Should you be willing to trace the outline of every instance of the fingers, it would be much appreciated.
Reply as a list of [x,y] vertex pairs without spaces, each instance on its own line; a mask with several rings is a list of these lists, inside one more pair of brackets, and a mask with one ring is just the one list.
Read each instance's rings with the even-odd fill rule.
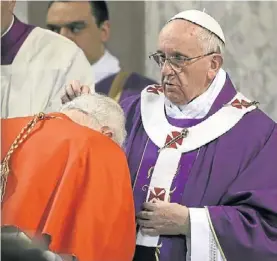
[[141,219],[137,219],[137,221],[138,225],[142,228],[153,228],[153,222],[150,220]]
[[74,81],[71,82],[66,88],[66,93],[69,99],[72,100],[76,97],[80,96],[81,92],[81,86],[79,81],[74,80]]
[[154,201],[148,202],[143,203],[143,208],[144,210],[153,211],[157,208],[157,203],[159,202],[152,200]]
[[61,97],[61,101],[63,105],[64,104],[70,101],[67,95],[66,96],[66,92],[64,92]]
[[90,86],[84,85],[82,86],[81,87],[81,94],[90,94],[91,92],[90,88],[88,87]]
[[147,220],[151,219],[152,215],[153,217],[153,212],[146,211],[142,211],[140,212],[136,215],[138,219],[147,219],[145,220],[149,219]]
[[141,230],[142,234],[152,236],[159,236],[159,234],[157,230],[153,228],[142,228]]
[[72,100],[76,97],[80,95],[81,93],[81,86],[79,82],[77,81],[73,81],[68,85],[66,86],[61,97],[62,104],[66,103]]
[[68,87],[67,85],[64,89],[62,94],[61,97],[62,104],[64,104],[70,101],[71,100],[68,94],[67,95],[68,90],[67,92]]
[[91,93],[90,89],[87,85],[83,85],[81,86],[80,82],[76,80],[75,80],[70,83],[70,84],[66,86],[63,93],[61,97],[61,100],[63,104],[70,101],[79,96],[82,94],[89,94]]

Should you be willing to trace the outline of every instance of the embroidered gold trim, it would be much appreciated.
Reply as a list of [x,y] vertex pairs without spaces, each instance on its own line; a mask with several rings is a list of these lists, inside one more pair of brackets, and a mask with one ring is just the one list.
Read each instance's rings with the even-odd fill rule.
[[156,166],[153,166],[149,168],[147,176],[147,179],[149,179],[153,173],[154,167]]
[[142,186],[142,191],[144,191],[144,192],[148,190],[149,186],[149,185],[146,184]]
[[156,261],[159,261],[160,251],[160,247],[161,249],[163,245],[162,242],[159,246],[158,244],[155,250],[155,257]]
[[183,139],[187,137],[189,132],[188,129],[184,128],[180,133],[180,134],[168,142],[161,148],[158,150],[158,154],[159,153],[164,149],[169,147],[174,143],[178,141],[179,139]]
[[[256,106],[254,107],[258,108],[260,104],[260,102],[256,101],[251,101],[253,102],[249,102],[249,106]],[[228,104],[223,104],[223,107],[228,107],[233,105],[230,103],[226,103]],[[239,105],[241,105],[240,103]]]
[[220,244],[218,239],[214,228],[211,220],[209,212],[207,207],[204,207],[207,215],[209,224],[213,235],[216,242],[218,248],[224,261],[227,261],[226,257]]
[[146,143],[146,144],[144,148],[144,149],[140,162],[137,172],[133,186],[133,191],[134,191],[137,180],[139,173],[142,163],[142,161],[144,157],[145,152],[149,141],[149,136]]

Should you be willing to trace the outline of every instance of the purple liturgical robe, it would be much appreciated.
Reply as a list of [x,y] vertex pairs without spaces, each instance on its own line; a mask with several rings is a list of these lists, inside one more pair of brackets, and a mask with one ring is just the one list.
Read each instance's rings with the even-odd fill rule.
[[[120,97],[119,102],[123,101],[124,100],[128,97],[139,94],[146,86],[156,83],[154,81],[148,78],[142,76],[136,73],[131,73],[127,79],[123,87],[122,93]],[[104,93],[102,94],[108,95],[113,82],[117,74],[114,74],[102,80],[95,85],[95,91],[99,93]]]
[[30,33],[35,27],[31,25],[25,24],[21,22],[15,17],[14,18],[14,22],[9,32],[2,37],[1,38],[1,65],[8,65],[12,64],[13,61],[19,50]]
[[[244,260],[261,261],[277,261],[277,125],[258,108],[244,115],[236,125],[223,135],[194,151],[182,154],[179,168],[172,184],[170,201],[179,203],[190,208],[202,208],[207,205],[213,227],[223,253],[228,261],[240,261]],[[126,151],[132,178],[135,200],[136,212],[141,211],[141,206],[147,197],[145,187],[149,185],[151,174],[158,156],[158,147],[148,138],[142,123],[140,108],[140,97],[136,96],[123,101],[122,106],[126,114],[128,136],[126,144]],[[165,236],[161,235],[159,239],[159,249],[142,246],[137,246],[134,260],[139,261],[145,260],[150,261],[155,260],[166,261],[186,261],[186,236]],[[173,119],[167,117],[169,123],[178,127],[187,127],[195,125],[214,114],[225,104],[232,100],[237,93],[230,80],[227,76],[224,86],[212,106],[207,116],[203,120]]]

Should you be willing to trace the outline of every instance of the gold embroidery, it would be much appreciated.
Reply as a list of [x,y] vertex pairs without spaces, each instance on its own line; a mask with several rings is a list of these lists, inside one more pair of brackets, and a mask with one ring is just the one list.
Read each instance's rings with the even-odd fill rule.
[[141,167],[142,163],[143,158],[144,160],[144,155],[146,151],[147,146],[149,141],[149,138],[148,138],[145,146],[144,149],[140,162],[138,169],[136,174],[135,179],[133,186],[133,191],[134,191],[138,177]]
[[171,147],[169,146],[176,142],[180,139],[182,139],[186,137],[187,137],[188,133],[189,133],[188,129],[184,128],[179,135],[172,139],[168,142],[161,148],[158,151],[160,154],[161,150],[162,150],[166,148]]
[[170,194],[174,193],[177,187],[174,187],[174,189],[170,191]]
[[153,173],[154,169],[154,166],[153,166],[149,168],[147,176],[147,179],[149,179]]
[[149,187],[149,185],[145,185],[142,187],[142,191],[147,191]]
[[155,252],[155,257],[156,261],[159,261],[160,253],[160,248],[162,247],[162,243],[156,247]]
[[220,244],[215,231],[210,217],[209,211],[207,207],[205,207],[206,212],[208,219],[209,224],[213,235],[216,242],[219,250],[224,261],[227,261],[226,257]]
[[169,202],[171,202],[171,196],[175,191],[177,187],[174,188],[174,189],[169,192],[168,201]]
[[[257,109],[260,104],[260,102],[256,101],[251,101],[253,102],[248,102],[248,107],[253,106],[255,106]],[[228,107],[233,105],[229,103],[228,103],[227,104],[223,104],[223,107]],[[235,105],[242,105],[240,101],[238,104]]]
[[158,248],[156,248],[155,253],[155,260],[158,261],[159,261],[160,251]]

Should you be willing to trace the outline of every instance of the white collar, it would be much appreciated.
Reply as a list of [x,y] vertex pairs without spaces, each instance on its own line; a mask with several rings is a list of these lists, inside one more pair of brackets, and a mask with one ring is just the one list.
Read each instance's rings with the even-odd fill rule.
[[[255,104],[238,92],[235,97],[223,107],[203,121],[192,127],[187,128],[188,133],[187,137],[184,137],[177,142],[174,146],[178,148],[183,152],[191,151],[200,147],[208,143],[227,132],[230,129],[243,117],[243,115],[257,108]],[[168,142],[181,134],[182,128],[170,124],[166,117],[164,109],[164,95],[162,87],[155,85],[150,85],[143,90],[141,94],[141,116],[144,129],[150,139],[160,148],[161,148]],[[221,84],[223,86],[225,82],[224,78],[220,78]],[[183,139],[187,140],[182,144]]]
[[103,56],[95,63],[92,66],[93,72],[95,76],[95,83],[97,83],[111,75],[119,72],[121,68],[120,68],[119,64],[119,60],[114,56],[107,50],[105,50],[105,52]]
[[223,87],[222,83],[221,78],[225,78],[224,82],[226,78],[226,72],[222,69],[220,69],[218,73],[208,89],[205,92],[195,99],[188,104],[181,106],[177,106],[173,104],[166,98],[165,97],[165,102],[166,114],[171,117],[178,119],[184,119],[182,118],[193,119],[200,119],[205,117],[208,113],[212,105],[219,94]]
[[6,31],[1,35],[1,38],[7,34],[10,30],[12,27],[14,23],[14,19],[15,21],[14,16],[13,14],[12,19],[12,21],[10,25]]

